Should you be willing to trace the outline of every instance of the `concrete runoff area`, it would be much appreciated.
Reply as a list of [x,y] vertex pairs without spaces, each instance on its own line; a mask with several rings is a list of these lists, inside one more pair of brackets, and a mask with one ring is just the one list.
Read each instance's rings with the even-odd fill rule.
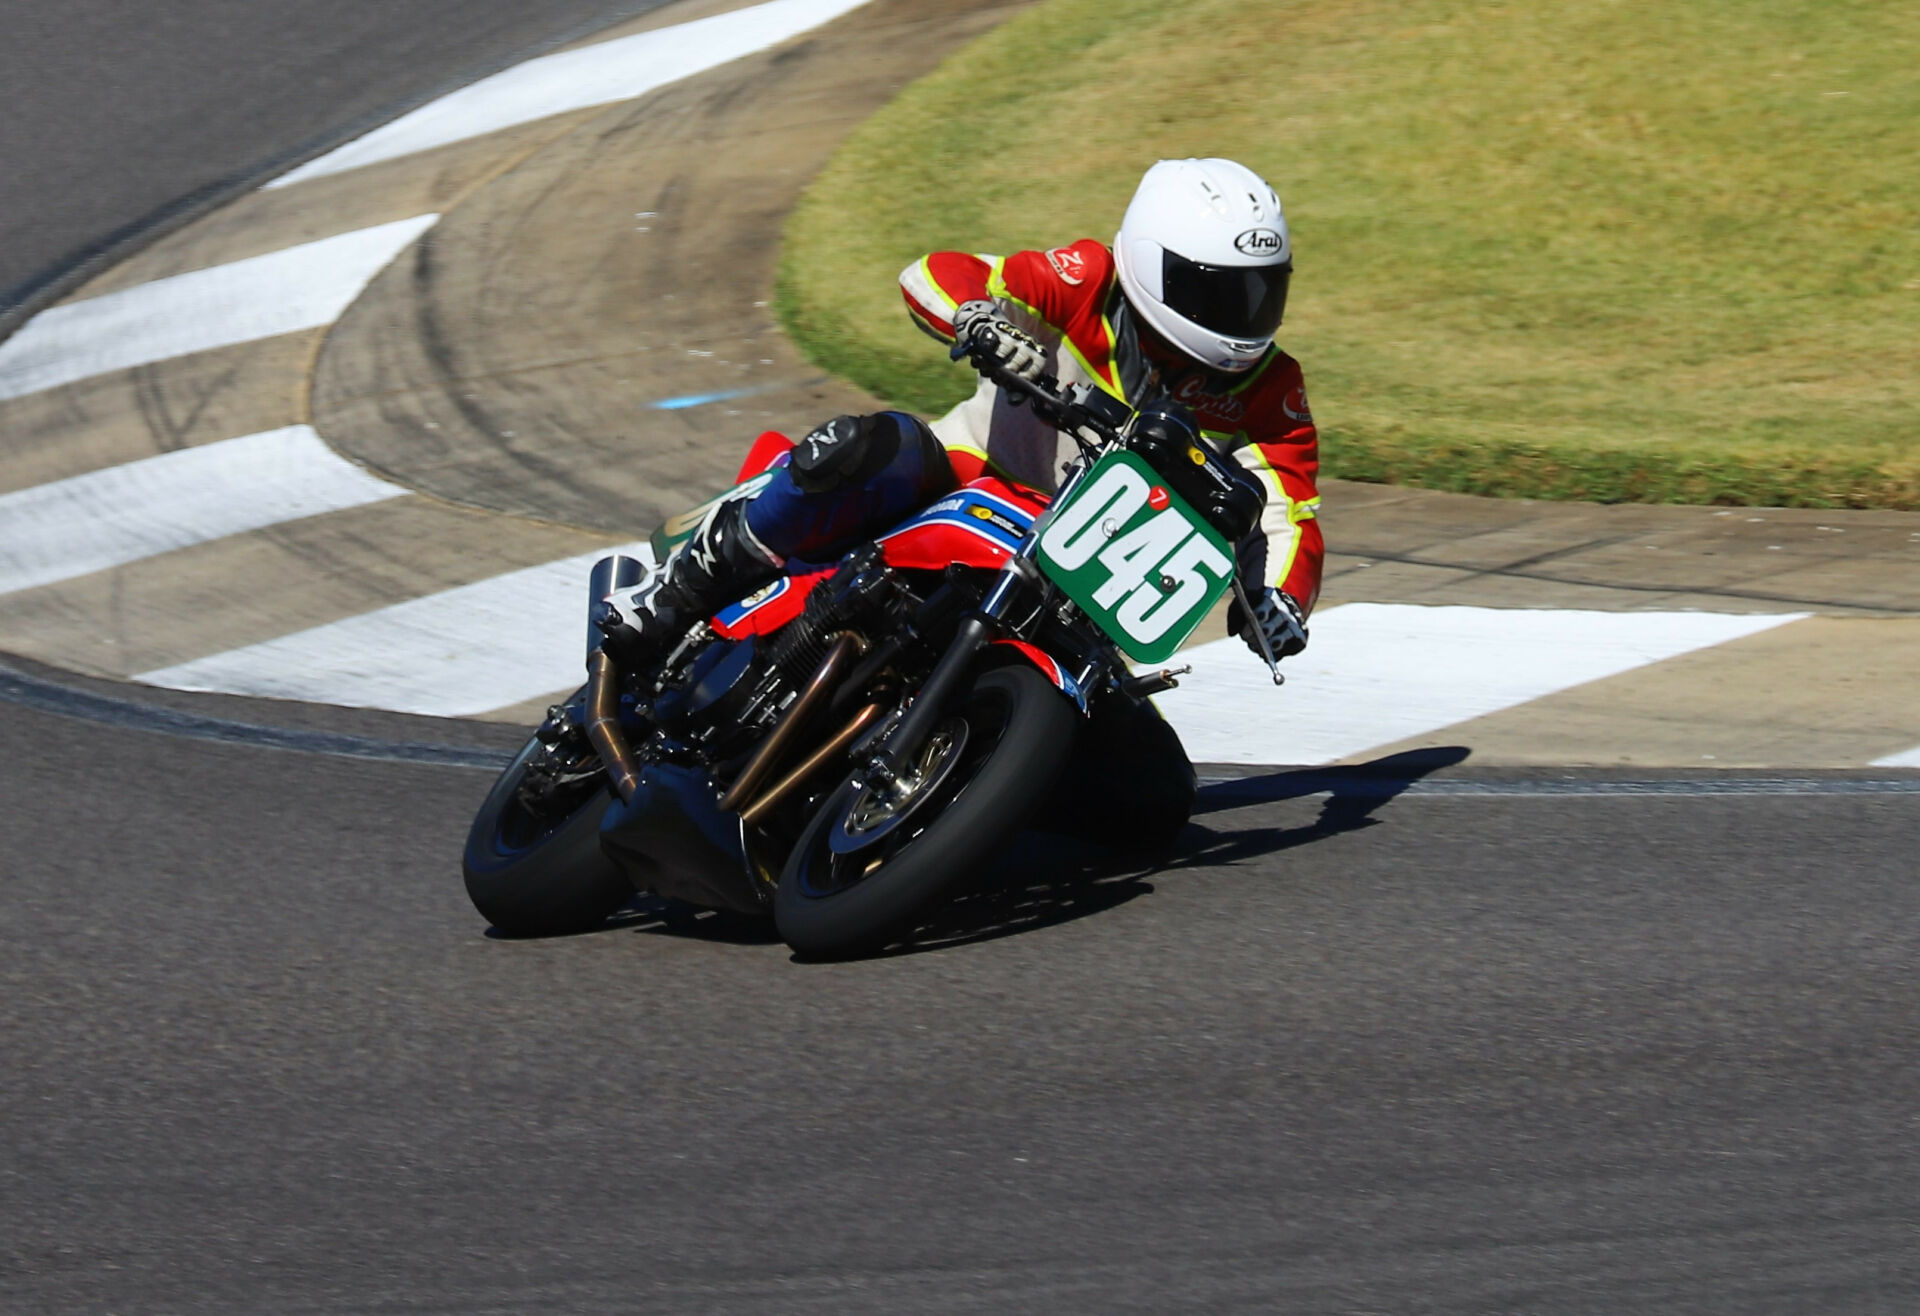
[[359,295],[373,275],[438,220],[438,214],[414,216],[64,304],[38,315],[0,345],[0,400],[40,392],[95,375],[323,326],[335,320]]
[[[0,650],[99,675],[120,676],[199,660],[541,565],[594,552],[606,538],[543,523],[509,520],[408,495],[325,516],[286,522],[144,559],[81,578],[7,596],[0,614]],[[487,645],[468,625],[454,625],[429,648],[411,652],[416,662],[431,663],[451,647]],[[585,577],[564,593],[577,625],[584,625]],[[556,599],[539,601],[542,607],[561,606]]]
[[[1796,616],[1495,609],[1356,603],[1327,608],[1312,620],[1318,634],[1305,652],[1284,664],[1288,684],[1279,691],[1240,639],[1222,639],[1182,652],[1178,661],[1194,669],[1179,688],[1154,700],[1194,758],[1201,762],[1318,764],[1347,759],[1414,735],[1452,735],[1460,724],[1539,702],[1549,695],[1668,662],[1783,625]],[[1556,737],[1545,729],[1536,742],[1550,755]]]
[[[819,373],[783,337],[769,308],[782,217],[841,136],[943,55],[1024,5],[878,0],[791,46],[735,62],[587,120],[456,207],[408,263],[389,270],[338,326],[319,362],[312,391],[316,425],[350,456],[406,484],[453,501],[624,533],[655,524],[727,486],[752,436],[769,427],[799,434],[835,414],[877,409],[877,401]],[[661,410],[657,402],[712,395],[714,404]]]
[[584,583],[598,559],[616,554],[651,563],[646,543],[602,545],[585,554],[512,572],[172,667],[139,673],[136,680],[173,689],[229,692],[445,717],[484,713],[550,692],[567,692],[582,683],[586,640]]
[[766,0],[759,4],[629,36],[612,38],[529,60],[435,100],[267,183],[273,189],[465,141],[552,115],[635,98],[688,75],[760,51],[860,7],[866,0]]
[[[0,463],[0,489],[45,501],[48,479],[117,480],[159,453],[306,422],[378,482],[421,494],[226,535],[15,594],[0,625],[0,647],[101,672],[283,695],[526,720],[578,680],[560,646],[511,675],[513,644],[488,665],[460,611],[473,590],[500,600],[725,485],[750,434],[765,426],[799,432],[826,415],[876,404],[811,369],[775,330],[766,303],[782,216],[841,135],[934,59],[1022,6],[875,0],[792,43],[698,74],[624,104],[586,109],[557,81],[538,96],[462,94],[436,122],[454,124],[460,103],[513,105],[501,130],[402,154],[365,149],[210,215],[94,280],[47,323],[299,260],[299,252],[405,228],[411,215],[443,215],[328,326],[119,368],[0,403],[0,418],[23,422],[20,461]],[[1864,659],[1867,649],[1797,630],[1792,615],[1895,617],[1920,611],[1920,520],[1909,515],[1527,504],[1329,481],[1323,521],[1334,549],[1315,642],[1283,692],[1213,623],[1194,638],[1200,674],[1161,702],[1202,759],[1319,762],[1367,754],[1385,743],[1443,741],[1462,719],[1486,734],[1479,761],[1566,762],[1641,762],[1773,762],[1772,753],[1864,763],[1920,742],[1920,723],[1871,696],[1867,679],[1826,683],[1854,735],[1781,734],[1800,722],[1742,660],[1739,636],[1771,626],[1825,658]],[[1714,748],[1692,745],[1660,701],[1614,708],[1602,734],[1567,735],[1551,715],[1587,681],[1624,682],[1631,667],[1661,674],[1621,688],[1686,704],[1689,683],[1736,688]],[[553,58],[615,70],[624,49],[665,48],[689,20],[742,28],[746,6],[711,1],[659,10]],[[1393,644],[1378,646],[1344,603],[1417,604]],[[1637,649],[1625,637],[1665,625],[1662,614],[1735,643]],[[1580,652],[1531,662],[1524,681],[1501,635],[1553,635]],[[526,604],[543,614],[579,604],[555,574],[554,598]],[[1895,628],[1880,646],[1897,667],[1904,632]],[[1639,619],[1595,625],[1581,618],[1621,610]],[[1499,699],[1480,688],[1516,674]]]
[[406,495],[409,491],[375,478],[336,454],[307,426],[290,426],[150,457],[0,496],[0,595],[89,574],[162,553],[272,525]]
[[0,435],[4,435],[4,457],[0,457],[0,492],[13,492],[190,447],[299,423],[305,415],[304,372],[319,344],[321,330],[312,330],[233,345],[92,376],[61,387],[0,402]]
[[1426,490],[1328,480],[1323,523],[1330,548],[1325,597],[1523,607],[1685,608],[1737,612],[1814,610],[1836,615],[1891,616],[1920,614],[1920,514],[1896,511],[1605,505],[1490,499]]
[[1920,761],[1899,759],[1898,752],[1920,741],[1920,620],[1814,617],[1567,689],[1507,710],[1460,722],[1442,731],[1377,746],[1373,753],[1417,752],[1444,743],[1471,745],[1479,761],[1532,765],[1662,765],[1735,768],[1790,764],[1801,767],[1920,766]]
[[6,87],[8,112],[0,122],[0,178],[6,179],[6,206],[0,212],[0,333],[40,295],[58,296],[99,269],[273,172],[439,93],[655,7],[662,0],[546,0],[537,7],[489,0],[420,0],[398,7],[386,0],[331,0],[323,7],[282,0],[192,0],[133,24],[119,0],[65,0],[56,11],[21,15],[0,44],[0,86]]

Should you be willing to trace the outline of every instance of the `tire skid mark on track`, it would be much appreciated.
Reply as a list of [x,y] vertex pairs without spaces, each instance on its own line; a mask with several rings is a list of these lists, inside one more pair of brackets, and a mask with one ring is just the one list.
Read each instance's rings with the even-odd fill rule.
[[[1204,775],[1199,779],[1204,812],[1325,795],[1366,801],[1411,796],[1431,798],[1714,797],[1794,797],[1848,795],[1920,795],[1920,777],[1872,778],[1837,774],[1732,778],[1539,778],[1481,781],[1382,773],[1363,768],[1345,769],[1303,768],[1253,776]],[[428,765],[497,772],[513,759],[512,752],[477,747],[395,740],[236,721],[78,689],[0,666],[0,700],[43,713],[130,730],[212,742],[335,757]]]
[[409,490],[376,477],[338,455],[307,425],[297,425],[173,451],[0,496],[0,595],[70,579],[173,550],[281,523],[409,495]]
[[440,219],[439,214],[427,214],[353,231],[59,306],[39,314],[0,347],[0,399],[19,397],[113,371],[330,324],[339,317],[383,267]]
[[0,666],[0,700],[36,711],[123,729],[226,744],[368,760],[421,764],[499,772],[511,759],[512,754],[478,747],[389,740],[300,728],[275,727],[214,717],[76,689]]

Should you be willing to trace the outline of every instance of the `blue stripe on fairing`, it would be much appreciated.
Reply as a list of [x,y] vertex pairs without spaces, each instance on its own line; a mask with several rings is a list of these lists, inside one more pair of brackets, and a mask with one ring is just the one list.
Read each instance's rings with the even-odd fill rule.
[[1008,536],[997,527],[974,518],[962,518],[943,515],[929,518],[919,518],[880,538],[877,542],[883,543],[912,531],[931,526],[943,526],[963,530],[997,547],[1010,550],[1018,547],[1019,540]]
[[[929,509],[880,538],[886,540],[925,525],[944,524],[968,530],[1008,547],[1018,547],[1034,518],[1023,509],[1007,501],[979,491],[964,489],[935,501],[934,508],[960,499],[960,506],[936,511]],[[995,522],[967,515],[970,507],[986,505],[1022,527],[1019,534],[1011,534]]]
[[784,595],[792,586],[792,577],[782,577],[770,587],[770,592],[750,604],[737,602],[721,610],[716,616],[716,620],[727,626],[735,626],[761,608]]

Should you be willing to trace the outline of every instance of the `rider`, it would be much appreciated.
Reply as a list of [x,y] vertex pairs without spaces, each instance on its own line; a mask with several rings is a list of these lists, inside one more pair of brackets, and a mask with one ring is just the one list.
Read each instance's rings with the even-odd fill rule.
[[[1255,606],[1252,627],[1234,606],[1228,624],[1258,654],[1262,635],[1279,658],[1298,653],[1307,643],[1306,619],[1318,594],[1323,546],[1316,518],[1317,437],[1297,362],[1274,345],[1292,272],[1290,236],[1277,194],[1257,174],[1231,160],[1161,160],[1144,174],[1111,248],[1095,239],[1003,257],[934,252],[903,271],[902,290],[916,323],[945,342],[963,339],[1017,376],[1094,384],[1137,408],[1168,400],[1189,409],[1200,429],[1260,479],[1269,496],[1260,526],[1236,547],[1240,573]],[[722,503],[667,566],[650,615],[635,619],[649,637],[672,632],[776,575],[788,557],[817,561],[989,470],[1049,494],[1077,449],[985,377],[974,394],[930,426],[900,411],[834,418],[801,441],[768,486],[751,499]],[[1193,799],[1194,775],[1176,736],[1144,702],[1091,719],[1083,752],[1106,765],[1099,786],[1062,808],[1112,832],[1124,823],[1143,840],[1167,840],[1185,821]]]
[[[1189,407],[1204,433],[1257,476],[1269,494],[1261,526],[1238,547],[1241,574],[1275,656],[1289,656],[1306,647],[1306,617],[1318,595],[1324,549],[1317,521],[1317,438],[1298,363],[1274,344],[1293,270],[1290,238],[1278,195],[1256,173],[1230,160],[1159,161],[1142,179],[1111,249],[1095,239],[1000,258],[948,252],[929,254],[900,277],[909,309],[920,326],[944,340],[985,338],[1004,368],[1033,379],[1049,372],[1064,382],[1093,382],[1138,408],[1163,396]],[[1022,483],[1051,492],[1076,449],[1026,408],[1013,406],[1005,392],[985,379],[974,394],[933,425],[964,481],[989,466]],[[1259,654],[1259,638],[1236,617],[1230,626]]]

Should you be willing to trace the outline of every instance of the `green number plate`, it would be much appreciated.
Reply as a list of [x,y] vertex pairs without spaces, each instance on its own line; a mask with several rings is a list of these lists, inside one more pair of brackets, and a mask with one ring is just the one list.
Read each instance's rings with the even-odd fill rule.
[[1038,561],[1045,574],[1136,662],[1155,663],[1172,656],[1231,584],[1234,557],[1226,541],[1134,454],[1116,450],[1100,460],[1052,518],[1038,543]]

